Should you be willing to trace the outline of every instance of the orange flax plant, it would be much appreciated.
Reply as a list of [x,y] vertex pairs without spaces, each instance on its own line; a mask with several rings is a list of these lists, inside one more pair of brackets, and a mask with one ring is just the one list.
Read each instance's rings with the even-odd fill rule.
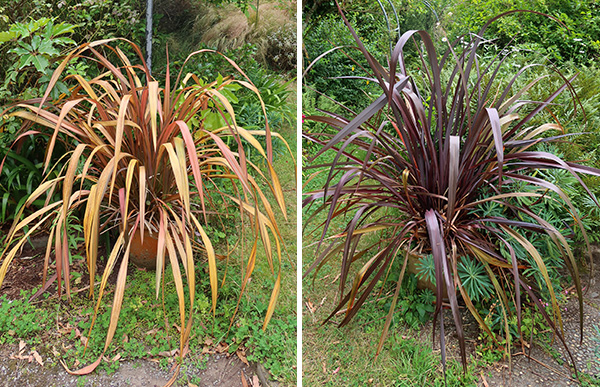
[[[213,314],[217,303],[218,281],[215,251],[205,228],[208,213],[223,214],[212,198],[217,196],[230,203],[241,223],[241,239],[246,231],[251,233],[250,242],[263,244],[271,270],[275,276],[274,256],[281,262],[282,243],[272,207],[262,187],[267,187],[282,213],[286,216],[282,189],[273,166],[272,137],[282,137],[267,127],[261,131],[248,131],[236,124],[234,110],[222,90],[228,85],[236,83],[253,91],[260,98],[258,90],[234,62],[225,57],[240,78],[228,77],[218,82],[205,83],[196,76],[179,72],[176,82],[171,86],[168,63],[163,86],[150,75],[141,51],[134,43],[124,40],[138,57],[134,65],[112,39],[85,44],[69,54],[55,71],[43,98],[17,103],[9,114],[22,118],[25,123],[19,138],[34,134],[48,135],[44,172],[48,171],[56,144],[62,141],[69,151],[62,158],[67,161],[57,177],[46,179],[30,196],[28,204],[48,193],[62,190],[61,199],[47,204],[22,220],[15,220],[1,255],[0,285],[11,263],[30,235],[52,221],[44,265],[44,289],[56,279],[60,296],[63,285],[68,299],[71,293],[67,225],[69,214],[79,209],[85,212],[82,220],[91,298],[95,293],[94,285],[100,234],[116,229],[117,236],[108,257],[99,288],[92,326],[104,295],[108,278],[114,270],[118,271],[110,322],[103,352],[94,363],[72,373],[87,374],[98,366],[115,333],[123,299],[133,234],[138,232],[142,241],[151,233],[158,239],[156,281],[157,298],[167,262],[170,264],[179,301],[180,323],[180,355],[184,355],[184,347],[189,338],[193,322],[196,252],[202,250],[208,261]],[[64,75],[67,64],[75,58],[94,62],[101,74],[91,80],[78,75]],[[52,103],[48,99],[51,89],[62,76],[73,84],[69,94]],[[205,126],[201,118],[207,108],[222,116],[227,125],[217,128]],[[279,290],[280,274],[279,268],[264,322],[264,329],[272,315]],[[242,291],[254,267],[257,248],[253,248],[243,278]],[[48,280],[48,265],[54,258],[57,273]],[[205,53],[220,54],[209,50],[199,50],[188,57]],[[185,299],[184,287],[188,287],[189,301]]]

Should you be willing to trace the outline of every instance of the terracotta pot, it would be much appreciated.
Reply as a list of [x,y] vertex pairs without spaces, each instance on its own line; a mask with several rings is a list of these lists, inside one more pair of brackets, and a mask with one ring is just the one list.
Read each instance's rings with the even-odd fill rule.
[[148,230],[144,230],[144,239],[142,244],[139,228],[132,238],[130,252],[130,261],[138,267],[147,269],[148,270],[156,270],[156,260],[158,245],[158,240],[155,236],[150,234]]

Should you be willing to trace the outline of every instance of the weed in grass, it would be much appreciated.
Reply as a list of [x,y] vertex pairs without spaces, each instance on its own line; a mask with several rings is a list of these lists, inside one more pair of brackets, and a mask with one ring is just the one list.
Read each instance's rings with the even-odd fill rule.
[[579,375],[579,379],[582,387],[599,387],[600,385],[600,377],[586,374],[584,373],[580,373]]
[[497,362],[501,360],[504,356],[503,352],[499,350],[492,346],[482,344],[477,345],[476,350],[477,355],[479,356],[484,365],[489,365]]
[[[403,321],[412,328],[416,328],[420,325],[430,320],[434,309],[435,296],[431,290],[427,289],[417,290],[417,280],[415,275],[409,274],[406,279],[406,286],[402,288],[398,305],[398,313]],[[391,305],[391,299],[386,306],[388,312]]]

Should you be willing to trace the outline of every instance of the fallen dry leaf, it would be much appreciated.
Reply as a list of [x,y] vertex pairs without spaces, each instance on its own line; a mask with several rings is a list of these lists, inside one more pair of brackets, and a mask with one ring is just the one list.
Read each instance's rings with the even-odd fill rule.
[[244,352],[240,350],[236,351],[236,354],[241,361],[248,366],[249,366],[249,363],[246,356]]
[[252,387],[260,387],[260,382],[258,377],[255,373],[255,375],[253,375],[252,383]]
[[326,366],[325,362],[322,362],[322,369],[324,374],[328,373],[327,372]]
[[121,355],[119,352],[118,354],[114,356],[111,360],[112,362],[119,361],[117,360],[121,359]]
[[88,340],[88,338],[84,336],[80,336],[80,339],[83,345],[86,346],[87,346]]
[[42,358],[37,351],[33,351],[32,354],[36,361],[42,366],[43,366],[43,363]]
[[19,345],[19,352],[21,353],[24,349],[26,347],[26,343],[22,340],[20,340]]
[[157,354],[160,356],[166,357],[170,357],[174,356],[177,352],[177,351],[178,350],[174,349],[170,351],[166,351],[160,352]]
[[204,344],[208,346],[212,346],[213,345],[213,341],[212,338],[206,338],[204,342]]
[[241,372],[241,378],[242,386],[245,387],[249,387],[246,380],[243,370]]
[[305,304],[311,313],[314,313],[316,309],[313,303],[312,303],[309,298],[305,303]]
[[333,372],[333,374],[337,374],[339,372],[340,368],[339,365]]
[[198,387],[198,385],[190,383],[188,383],[188,387]]
[[67,324],[67,326],[62,326],[62,327],[58,329],[58,333],[59,333],[62,335],[66,335],[70,334],[73,329],[70,325],[71,324]]
[[483,373],[483,371],[481,374],[482,380],[484,387],[489,387],[489,385]]
[[229,347],[229,345],[224,342],[221,342],[215,349],[216,352],[219,353],[223,353],[228,351]]

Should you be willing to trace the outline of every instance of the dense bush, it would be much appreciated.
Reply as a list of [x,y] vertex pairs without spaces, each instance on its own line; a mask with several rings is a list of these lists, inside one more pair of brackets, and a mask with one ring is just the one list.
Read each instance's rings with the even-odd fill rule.
[[267,33],[261,52],[261,56],[266,63],[268,64],[270,69],[281,71],[291,71],[296,68],[296,41],[297,43],[295,25],[288,25],[282,26]]
[[462,1],[454,0],[441,16],[441,27],[446,30],[451,40],[465,33],[477,31],[481,25],[494,16],[507,10],[520,9],[531,10],[551,15],[559,19],[563,25],[536,14],[530,13],[517,14],[500,21],[491,27],[487,38],[492,39],[495,47],[501,49],[509,44],[539,52],[556,62],[562,63],[572,61],[578,64],[590,64],[600,57],[600,3],[590,0],[571,1],[567,0],[516,0],[498,1],[494,0]]
[[[356,77],[364,76],[364,69],[367,65],[365,60],[358,62],[347,54],[346,49],[340,49],[314,63],[310,71],[302,77],[306,92],[312,89],[319,90],[328,90],[337,102],[346,104],[352,107],[364,107],[370,98],[365,95],[376,91],[376,86],[363,79],[336,78],[350,73]],[[323,53],[339,46],[348,47],[352,45],[352,37],[345,28],[339,17],[330,16],[322,19],[320,23],[307,30],[304,36],[303,46],[305,68]],[[372,39],[366,38],[364,44],[368,47],[376,50],[377,45],[375,37]],[[314,98],[314,107],[322,107],[326,101],[321,101],[318,93]],[[359,23],[361,27],[368,29],[367,23]],[[304,109],[311,107],[305,104]]]

